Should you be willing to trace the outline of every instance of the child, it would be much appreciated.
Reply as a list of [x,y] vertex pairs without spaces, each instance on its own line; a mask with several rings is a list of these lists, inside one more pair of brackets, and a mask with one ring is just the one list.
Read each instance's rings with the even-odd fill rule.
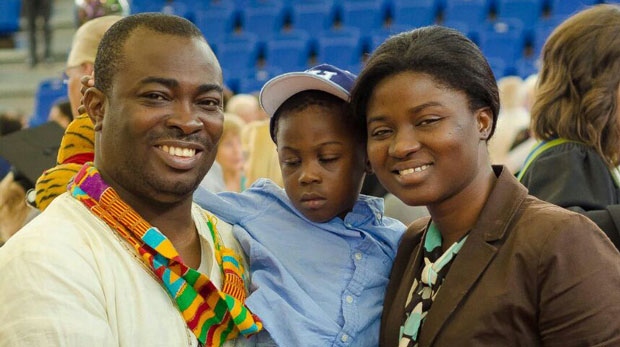
[[267,82],[260,93],[260,104],[271,117],[270,132],[277,147],[285,191],[269,180],[261,179],[241,194],[225,192],[217,195],[201,189],[193,196],[198,203],[235,226],[234,232],[249,258],[253,293],[247,298],[247,305],[262,319],[267,332],[257,335],[255,343],[262,346],[365,346],[377,346],[384,293],[397,245],[405,227],[401,222],[383,216],[383,200],[359,194],[367,168],[364,127],[356,125],[349,113],[349,94],[355,79],[355,75],[329,65],[320,65],[303,72],[285,73]]

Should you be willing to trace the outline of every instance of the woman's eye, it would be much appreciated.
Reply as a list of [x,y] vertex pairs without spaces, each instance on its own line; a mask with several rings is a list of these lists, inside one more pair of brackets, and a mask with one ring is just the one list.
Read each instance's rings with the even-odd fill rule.
[[370,136],[375,137],[382,137],[387,135],[391,133],[391,132],[389,129],[385,128],[379,128],[374,130],[373,130],[370,135]]
[[428,125],[432,124],[440,120],[442,118],[436,117],[432,118],[428,118],[424,119],[419,122],[418,121],[418,125],[423,125],[421,126]]

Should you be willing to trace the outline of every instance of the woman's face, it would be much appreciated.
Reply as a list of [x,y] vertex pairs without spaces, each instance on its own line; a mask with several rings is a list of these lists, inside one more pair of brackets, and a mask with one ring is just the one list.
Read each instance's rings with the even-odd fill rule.
[[387,190],[409,205],[426,205],[431,206],[455,199],[464,203],[479,190],[475,179],[482,174],[481,168],[489,166],[485,140],[490,132],[492,123],[492,113],[486,108],[471,112],[466,94],[462,92],[449,89],[437,83],[426,74],[407,71],[385,78],[375,86],[367,107],[367,128],[368,138],[367,149],[370,162],[377,177]]
[[241,140],[239,134],[227,133],[222,136],[219,144],[216,159],[224,171],[229,172],[239,172],[243,171],[245,160],[243,152]]

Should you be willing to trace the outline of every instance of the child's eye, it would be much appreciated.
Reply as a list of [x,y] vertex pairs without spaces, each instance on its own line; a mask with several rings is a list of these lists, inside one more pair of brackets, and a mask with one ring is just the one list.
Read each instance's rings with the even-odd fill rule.
[[294,159],[286,159],[281,162],[281,164],[285,166],[292,167],[290,166],[295,166],[300,164],[300,160]]
[[331,156],[329,157],[323,157],[319,158],[319,161],[324,163],[328,163],[337,161],[340,157],[336,156]]

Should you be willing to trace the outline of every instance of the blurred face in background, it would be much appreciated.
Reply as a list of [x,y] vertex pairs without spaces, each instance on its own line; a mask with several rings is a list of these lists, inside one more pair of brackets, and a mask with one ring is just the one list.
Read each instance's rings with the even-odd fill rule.
[[245,161],[240,134],[233,132],[225,132],[222,137],[219,144],[216,160],[220,165],[224,172],[242,172],[244,167]]
[[81,103],[82,95],[81,91],[82,85],[80,80],[82,76],[92,74],[93,70],[93,63],[83,63],[83,64],[76,66],[69,67],[65,69],[65,81],[67,85],[68,89],[68,94],[69,100],[71,104],[71,108],[74,120],[79,116],[78,109]]

